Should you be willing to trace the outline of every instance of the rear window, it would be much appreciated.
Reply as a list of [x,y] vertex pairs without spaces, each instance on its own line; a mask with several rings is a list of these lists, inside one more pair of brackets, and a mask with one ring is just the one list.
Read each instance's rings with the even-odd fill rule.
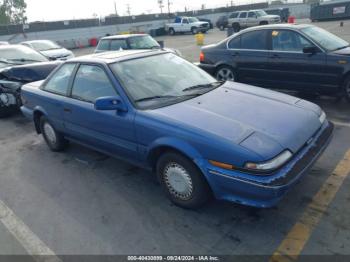
[[266,30],[255,30],[257,31],[248,32],[242,35],[241,36],[241,48],[244,49],[264,50],[266,50]]

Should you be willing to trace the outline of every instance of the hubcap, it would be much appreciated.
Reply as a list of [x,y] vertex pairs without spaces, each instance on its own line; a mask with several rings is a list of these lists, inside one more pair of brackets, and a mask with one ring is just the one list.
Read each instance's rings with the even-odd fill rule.
[[55,144],[56,142],[56,136],[55,132],[53,128],[49,123],[45,123],[44,126],[44,130],[46,138],[48,139],[51,144]]
[[217,72],[217,80],[222,81],[235,81],[233,72],[231,72],[233,71],[227,68],[223,68],[221,69]]
[[190,176],[186,170],[180,165],[176,163],[170,163],[165,167],[164,172],[164,177],[165,183],[170,193],[177,198],[181,199],[182,200],[187,200],[191,198],[193,191],[193,185],[192,180]]

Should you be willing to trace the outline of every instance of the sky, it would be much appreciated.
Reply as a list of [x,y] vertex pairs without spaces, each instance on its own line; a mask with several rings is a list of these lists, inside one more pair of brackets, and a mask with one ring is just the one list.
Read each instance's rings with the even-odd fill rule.
[[[143,13],[159,13],[160,9],[158,4],[158,0],[25,0],[27,4],[27,16],[29,22],[40,21],[50,21],[61,20],[78,19],[98,17],[103,17],[115,12],[114,9],[114,3],[116,3],[117,11],[119,15],[127,15],[127,5],[129,4],[132,16]],[[212,8],[225,6],[232,2],[229,0],[170,0],[171,4],[171,12],[184,11],[186,6],[189,10],[200,9],[202,4],[205,4],[206,8]],[[233,0],[233,5],[238,5],[244,3],[264,2],[264,0]],[[167,0],[163,0],[165,6],[162,12],[167,12]]]

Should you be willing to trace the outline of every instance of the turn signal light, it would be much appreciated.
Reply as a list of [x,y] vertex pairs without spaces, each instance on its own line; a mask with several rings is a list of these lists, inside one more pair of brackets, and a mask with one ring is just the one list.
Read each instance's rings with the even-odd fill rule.
[[212,165],[220,168],[227,169],[231,170],[234,169],[234,166],[229,164],[224,163],[212,160],[209,160],[209,161]]
[[200,62],[204,62],[205,56],[203,52],[201,52],[200,55]]

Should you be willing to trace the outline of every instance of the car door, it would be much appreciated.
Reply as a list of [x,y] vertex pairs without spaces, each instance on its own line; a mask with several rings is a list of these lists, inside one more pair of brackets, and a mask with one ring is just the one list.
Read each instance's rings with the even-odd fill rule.
[[[267,74],[270,78],[270,86],[276,88],[297,90],[300,91],[312,91],[321,87],[326,81],[326,54],[319,49],[310,41],[303,36],[297,31],[285,29],[277,29],[269,31],[269,36],[271,45],[271,49],[268,60],[267,67]],[[304,47],[313,47],[319,50],[318,52],[312,53],[304,53]]]
[[132,112],[106,111],[99,111],[94,108],[94,103],[97,98],[109,96],[116,96],[118,94],[111,78],[106,72],[108,72],[102,66],[93,64],[81,64],[77,70],[74,81],[72,81],[70,99],[65,102],[64,109],[64,125],[71,139],[76,140],[86,145],[97,149],[120,157],[126,159],[135,159],[137,156],[137,147],[135,142],[134,123],[133,124],[134,115]]
[[44,96],[42,96],[42,106],[46,113],[52,125],[59,131],[64,132],[64,116],[63,112],[64,104],[67,99],[68,92],[69,86],[76,64],[74,63],[66,63],[57,70],[43,85],[42,89],[48,93]]
[[257,85],[264,85],[266,80],[265,69],[269,54],[267,42],[267,34],[268,30],[263,29],[259,29],[241,34],[233,38],[228,44],[229,49],[232,62],[235,66],[237,74],[237,78],[239,82],[242,82]]
[[191,27],[190,29],[190,26],[188,18],[183,18],[182,21],[181,25],[180,29],[181,27],[181,32],[186,32],[190,31]]
[[241,12],[239,15],[239,23],[241,28],[247,27],[247,12]]
[[246,23],[247,27],[250,27],[258,25],[257,20],[257,16],[255,12],[253,11],[249,11],[251,12],[248,12],[247,22]]

